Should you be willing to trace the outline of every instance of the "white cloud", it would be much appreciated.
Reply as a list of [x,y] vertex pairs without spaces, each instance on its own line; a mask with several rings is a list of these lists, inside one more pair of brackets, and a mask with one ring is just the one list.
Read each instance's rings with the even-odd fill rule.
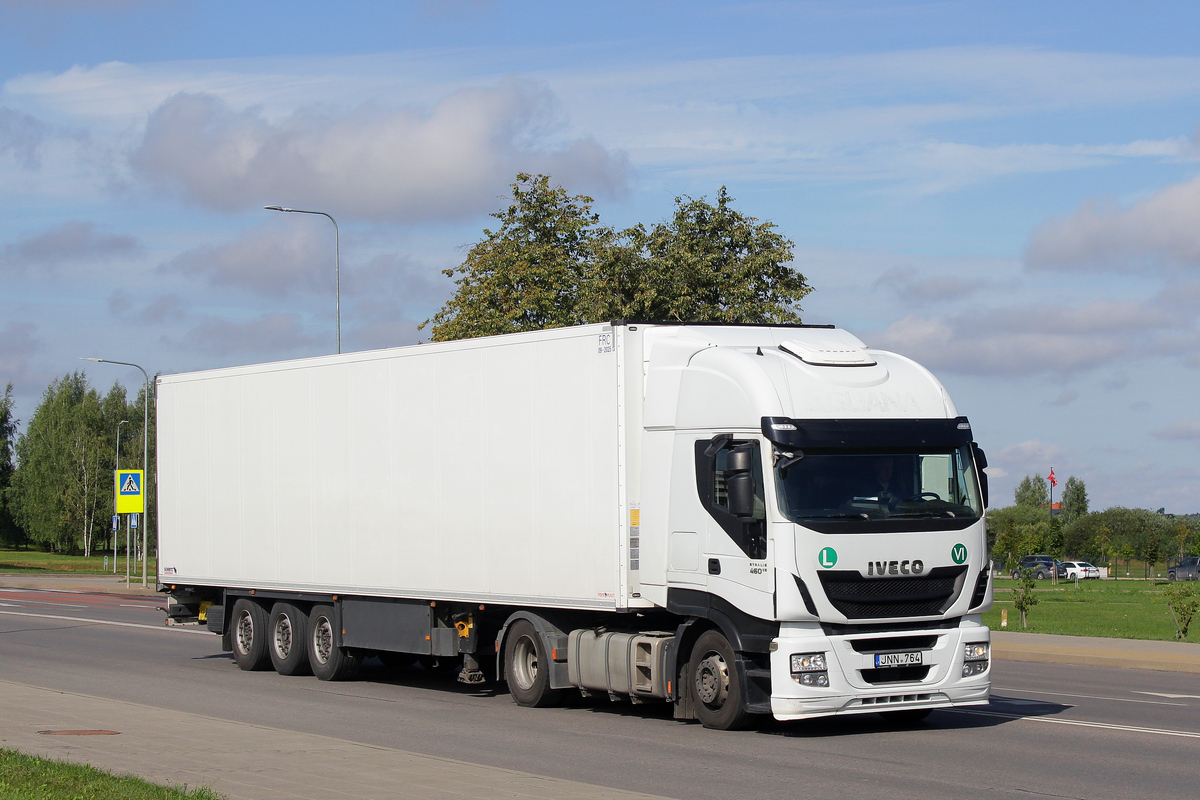
[[1200,175],[1189,181],[1167,187],[1126,209],[1119,208],[1113,200],[1087,202],[1066,218],[1049,220],[1034,230],[1026,251],[1026,264],[1033,269],[1056,269],[1090,271],[1106,270],[1129,271],[1200,266]]
[[910,356],[932,369],[982,375],[994,374],[1025,375],[1040,373],[1063,373],[1099,367],[1119,357],[1142,349],[1175,326],[1188,324],[1187,320],[1178,318],[1152,303],[1133,301],[1097,301],[1075,308],[1046,305],[1030,305],[933,317],[907,315],[872,338],[871,345]]
[[0,249],[0,266],[17,272],[40,271],[53,271],[66,265],[110,260],[134,254],[141,249],[136,238],[126,235],[106,235],[98,233],[92,222],[68,221],[50,230],[21,239]]
[[0,156],[9,154],[25,169],[36,169],[40,164],[39,148],[47,132],[47,126],[33,117],[7,108],[0,108]]
[[1058,407],[1065,406],[1070,404],[1079,398],[1079,392],[1073,389],[1069,389],[1063,391],[1053,399],[1047,402],[1045,405]]
[[1058,444],[1048,443],[1035,439],[1002,448],[993,458],[1001,463],[1022,468],[1033,464],[1033,470],[1044,474],[1048,472],[1053,461],[1062,461],[1064,457],[1064,451]]
[[1157,429],[1152,432],[1156,438],[1167,440],[1195,440],[1200,439],[1200,420],[1194,419],[1181,419]]
[[235,241],[221,245],[205,245],[186,251],[158,268],[162,271],[200,278],[213,287],[237,288],[261,295],[279,297],[293,292],[318,291],[332,293],[334,285],[332,226],[323,218],[309,219],[296,214],[295,219],[264,224],[241,234]]
[[914,303],[933,303],[958,300],[969,296],[992,285],[990,280],[971,277],[968,278],[944,275],[920,276],[915,269],[908,267],[896,267],[885,272],[874,282],[874,287],[891,289],[904,301]]
[[[31,362],[37,353],[43,349],[43,344],[35,335],[37,328],[33,323],[22,321],[18,322],[10,322],[0,330],[0,374],[5,382],[18,380],[28,374]],[[0,392],[4,387],[0,386]]]
[[266,313],[255,319],[240,321],[212,318],[203,320],[184,335],[180,344],[184,350],[230,357],[239,354],[250,354],[259,357],[266,353],[272,358],[282,358],[288,355],[311,355],[315,347],[326,344],[324,340],[319,340],[304,333],[299,315],[282,313]]
[[130,157],[136,173],[157,185],[214,210],[234,211],[268,203],[318,209],[368,220],[400,222],[456,218],[493,209],[497,196],[518,171],[552,174],[559,183],[617,194],[624,189],[628,172],[624,160],[589,137],[557,139],[560,124],[555,98],[544,86],[526,80],[506,79],[495,87],[458,90],[427,112],[364,105],[344,115],[306,108],[277,123],[268,120],[258,108],[236,109],[212,94],[178,94],[164,102],[150,117],[142,143]]

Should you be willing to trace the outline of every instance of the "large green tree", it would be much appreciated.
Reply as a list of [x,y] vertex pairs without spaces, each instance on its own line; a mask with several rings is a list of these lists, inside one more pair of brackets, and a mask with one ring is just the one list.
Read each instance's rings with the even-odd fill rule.
[[13,414],[12,384],[8,383],[0,403],[0,543],[11,546],[22,544],[25,538],[23,530],[15,523],[8,500],[9,494],[8,489],[11,484],[15,468],[14,455],[17,425],[17,421]]
[[619,319],[692,322],[800,322],[799,301],[811,291],[803,275],[791,267],[792,243],[777,232],[775,226],[737,212],[724,186],[713,205],[704,198],[679,197],[673,217],[648,229],[641,225],[619,232],[600,224],[589,196],[570,196],[561,186],[551,186],[549,176],[518,173],[508,208],[491,215],[501,222],[469,250],[462,265],[445,273],[456,278],[456,293],[430,320],[433,339],[439,341]]
[[1049,501],[1047,485],[1046,481],[1039,473],[1032,476],[1026,475],[1014,491],[1014,500],[1017,505],[1038,507],[1045,506]]
[[47,548],[62,551],[82,550],[86,556],[109,534],[108,520],[114,497],[113,474],[118,422],[127,418],[140,434],[141,413],[134,417],[123,387],[117,384],[102,398],[80,371],[51,382],[16,446],[17,466],[7,494],[16,519],[33,542]]
[[1084,481],[1072,475],[1065,482],[1061,498],[1061,508],[1064,524],[1068,524],[1076,519],[1088,513],[1088,496]]

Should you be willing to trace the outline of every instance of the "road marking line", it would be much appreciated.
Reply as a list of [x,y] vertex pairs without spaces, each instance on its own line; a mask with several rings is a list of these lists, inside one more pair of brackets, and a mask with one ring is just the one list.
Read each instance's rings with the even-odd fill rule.
[[207,635],[212,635],[208,630],[194,630],[179,626],[162,626],[83,618],[55,615],[8,611],[0,611],[0,614],[18,616],[31,617],[97,624],[177,632]]
[[1072,726],[1087,727],[1127,732],[1148,733],[1161,735],[1200,739],[1200,732],[1194,732],[1121,725],[1109,723],[1104,723],[1030,716],[989,711],[962,709],[942,709],[957,713],[981,715],[1001,718]]
[[[1152,692],[1138,691],[1136,693],[1172,699],[1200,699],[1200,695],[1184,694],[1176,694]],[[1187,705],[1185,704],[1169,704],[1172,705]],[[1142,702],[1156,702],[1154,701],[1139,701]]]
[[[1075,694],[1022,689],[993,687],[993,690],[1042,694],[1056,696],[1089,699],[1095,699],[1146,704],[1153,704],[1171,706],[1186,706],[1189,704],[1173,703],[1167,703],[1160,701],[1151,701],[1126,698],[1121,698]],[[1160,695],[1164,697],[1190,697],[1186,695]],[[1002,700],[1006,702],[1014,702],[1015,698],[1011,700]],[[1137,692],[1144,694],[1156,694],[1147,692]]]

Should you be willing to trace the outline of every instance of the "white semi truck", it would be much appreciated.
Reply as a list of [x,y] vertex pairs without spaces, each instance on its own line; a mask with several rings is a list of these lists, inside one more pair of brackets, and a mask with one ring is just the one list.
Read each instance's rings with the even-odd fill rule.
[[158,382],[159,589],[168,594],[169,623],[206,623],[242,668],[346,680],[364,659],[453,661],[462,682],[505,681],[517,704],[545,707],[572,690],[619,699],[674,702],[675,716],[720,729],[739,728],[768,713],[781,720],[876,712],[911,721],[937,708],[984,704],[990,696],[989,632],[981,617],[993,602],[984,521],[987,492],[984,455],[943,387],[927,370],[905,357],[873,349],[833,326],[741,326],[610,323],[355,353],[159,377]]

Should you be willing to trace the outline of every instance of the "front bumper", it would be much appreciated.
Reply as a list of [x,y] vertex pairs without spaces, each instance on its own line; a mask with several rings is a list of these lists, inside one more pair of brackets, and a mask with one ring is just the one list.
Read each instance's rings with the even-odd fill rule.
[[[943,708],[987,704],[990,694],[990,659],[984,672],[962,678],[965,643],[990,643],[990,630],[975,619],[963,618],[959,627],[836,635],[826,635],[818,624],[782,624],[771,656],[772,714],[778,720],[794,720],[825,716],[868,713],[896,710]],[[828,686],[802,686],[792,675],[790,665],[791,654],[825,652],[828,666]],[[874,668],[875,651],[920,649],[925,669]]]

